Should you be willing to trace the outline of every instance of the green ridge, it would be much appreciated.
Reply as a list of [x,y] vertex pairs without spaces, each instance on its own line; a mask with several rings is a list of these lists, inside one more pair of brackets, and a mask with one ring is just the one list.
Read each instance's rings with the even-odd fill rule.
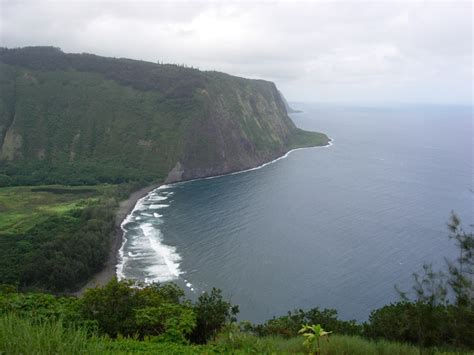
[[253,167],[280,156],[293,147],[327,145],[328,139],[325,135],[298,130],[288,116],[280,94],[272,82],[244,79],[217,72],[203,72],[190,68],[124,59],[107,58],[86,54],[66,54],[54,47],[27,47],[18,49],[0,48],[0,186],[24,184],[64,183],[71,184],[117,183],[140,180],[148,181],[161,180],[175,181],[226,173]]

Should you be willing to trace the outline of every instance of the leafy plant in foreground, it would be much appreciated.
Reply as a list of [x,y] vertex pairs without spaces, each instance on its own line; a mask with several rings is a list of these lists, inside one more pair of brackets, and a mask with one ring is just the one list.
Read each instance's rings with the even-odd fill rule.
[[320,343],[320,338],[325,337],[329,341],[328,335],[333,332],[328,332],[323,329],[320,324],[315,325],[305,325],[299,330],[299,334],[302,334],[305,338],[303,345],[311,351],[315,346],[315,354],[321,354]]

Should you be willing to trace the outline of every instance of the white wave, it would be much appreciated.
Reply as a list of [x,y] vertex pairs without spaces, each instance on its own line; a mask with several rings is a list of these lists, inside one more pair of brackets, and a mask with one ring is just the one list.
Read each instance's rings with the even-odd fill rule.
[[167,196],[155,195],[150,195],[148,199],[148,201],[163,201],[168,199],[168,197]]
[[168,204],[152,204],[147,207],[150,209],[158,209],[165,208],[171,206]]
[[[175,192],[163,192],[167,196],[158,195],[158,191],[166,190],[182,184],[194,181],[212,179],[230,175],[239,174],[263,168],[289,156],[292,152],[303,149],[308,149],[329,147],[333,145],[334,140],[331,138],[326,146],[318,147],[297,148],[289,151],[285,154],[271,161],[256,167],[226,174],[219,175],[203,178],[194,179],[170,184],[164,184],[153,190],[145,196],[138,200],[132,212],[125,218],[121,224],[121,228],[123,232],[123,239],[121,247],[119,250],[119,259],[116,268],[116,273],[119,280],[125,278],[124,271],[124,267],[128,259],[124,255],[124,248],[127,241],[125,225],[132,221],[132,214],[137,211],[144,211],[150,209],[157,209],[169,207],[169,204],[153,204],[146,206],[144,201],[160,201],[165,200]],[[151,247],[158,255],[162,256],[164,260],[164,264],[159,264],[149,267],[149,271],[155,275],[155,278],[151,278],[152,281],[168,281],[177,278],[182,273],[179,267],[180,256],[176,252],[174,247],[162,244],[159,238],[149,238]],[[155,213],[153,215],[157,218],[162,215]],[[131,244],[135,246],[137,244],[134,240]],[[151,215],[141,212],[145,216],[151,216]],[[149,278],[145,278],[146,283]]]
[[153,215],[155,218],[159,218],[163,216],[162,215],[158,213],[154,212]]
[[153,227],[151,224],[144,224],[143,229],[144,233],[148,238],[151,247],[154,251],[160,262],[154,265],[151,265],[148,269],[154,281],[162,282],[177,279],[181,273],[180,266],[181,256],[176,252],[176,248],[162,243],[161,232]]
[[173,184],[165,184],[160,186],[155,190],[161,190],[168,189],[173,187]]
[[130,214],[132,214],[135,212],[137,212],[146,211],[147,207],[145,203],[148,197],[148,195],[147,195],[137,200],[137,201],[133,209]]
[[[143,280],[147,283],[152,282],[161,282],[170,281],[178,278],[181,272],[179,263],[181,259],[180,255],[176,252],[176,248],[163,244],[160,230],[150,223],[142,223],[140,226],[141,233],[134,237],[130,244],[133,251],[128,251],[128,256],[124,256],[124,246],[127,241],[126,239],[120,250],[120,261],[117,265],[117,277],[120,279],[126,278],[125,270],[127,262],[138,258],[152,263],[144,270],[146,274]],[[125,235],[128,233],[125,230]]]
[[256,167],[227,174],[220,175],[213,177],[203,178],[206,179],[210,179],[224,176],[229,175],[234,175],[247,172],[256,170],[261,169],[269,165],[277,162],[280,160],[287,158],[292,152],[300,150],[309,149],[321,148],[325,148],[329,147],[333,145],[333,139],[329,139],[328,144],[324,146],[306,147],[300,148],[296,148],[289,151],[283,155],[273,160]]
[[[330,138],[327,145],[310,147],[296,148],[289,151],[283,155],[273,160],[252,168],[241,170],[234,172],[217,175],[201,178],[192,179],[184,181],[180,181],[172,184],[162,185],[167,189],[180,185],[195,181],[215,179],[216,178],[224,177],[229,175],[233,175],[240,174],[256,170],[263,168],[280,160],[288,157],[292,152],[305,149],[329,148],[333,145],[334,139]],[[158,189],[162,188],[160,186]]]
[[123,273],[124,267],[128,259],[127,257],[123,256],[123,250],[120,254],[119,252],[119,262],[116,266],[116,275],[118,280],[121,280],[125,278],[124,271]]
[[[329,147],[333,145],[332,141],[334,140],[330,139],[327,145],[323,146],[310,147],[296,148],[289,151],[283,155],[273,160],[256,167],[243,170],[230,173],[203,178],[202,179],[203,180],[205,180],[217,178],[229,175],[234,175],[252,171],[261,169],[280,160],[287,158],[292,152],[305,149],[321,148],[325,148]],[[201,179],[195,179],[197,180],[201,180]],[[193,180],[188,180],[191,181]]]
[[118,252],[119,255],[116,267],[116,271],[117,279],[120,280],[124,278],[125,277],[123,272],[124,266],[127,260],[127,259],[124,255],[124,247],[127,241],[127,239],[125,235],[125,231],[126,231],[124,227],[126,224],[130,223],[132,218],[132,214],[130,214],[122,221],[121,226],[121,228],[123,232],[122,240],[122,244]]
[[122,231],[122,244],[120,248],[118,253],[119,255],[116,267],[116,275],[118,280],[121,280],[125,278],[124,271],[124,267],[128,259],[124,255],[124,248],[127,241],[126,234],[126,230],[125,225],[131,222],[133,217],[133,213],[143,207],[143,203],[146,197],[146,196],[140,198],[135,205],[130,214],[128,214],[121,224],[120,227]]
[[133,258],[137,258],[149,256],[149,253],[143,252],[135,252],[135,253],[131,251],[129,251],[128,254],[129,257]]

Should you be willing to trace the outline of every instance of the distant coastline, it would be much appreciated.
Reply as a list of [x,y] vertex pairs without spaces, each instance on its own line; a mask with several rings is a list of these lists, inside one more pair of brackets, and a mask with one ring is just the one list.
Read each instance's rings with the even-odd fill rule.
[[267,162],[255,167],[234,172],[227,173],[225,174],[207,177],[190,180],[184,181],[181,182],[187,182],[199,180],[204,180],[217,178],[226,176],[239,174],[251,171],[260,169],[266,166],[274,163],[289,156],[292,152],[299,150],[305,149],[320,148],[327,148],[333,145],[333,139],[329,138],[328,143],[329,144],[318,146],[307,147],[295,148],[290,150],[284,154],[268,162]]

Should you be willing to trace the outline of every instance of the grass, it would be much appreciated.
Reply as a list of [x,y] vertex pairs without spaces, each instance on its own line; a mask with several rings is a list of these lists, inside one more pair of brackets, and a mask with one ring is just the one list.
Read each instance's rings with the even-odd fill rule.
[[29,320],[23,319],[11,314],[9,315],[3,315],[0,319],[0,354],[72,354],[96,354],[100,353],[101,347],[99,342],[94,338],[89,337],[86,330],[80,329],[66,329],[61,322],[47,322],[39,324],[34,324]]
[[[286,339],[280,337],[270,336],[260,338],[249,334],[242,333],[240,334],[234,334],[230,339],[229,336],[221,337],[216,340],[216,344],[226,352],[255,353],[275,353],[308,354],[308,349],[302,345],[304,339],[301,337]],[[329,355],[333,354],[342,355],[346,354],[363,355],[370,355],[401,354],[414,355],[419,353],[418,348],[405,344],[393,343],[384,341],[376,342],[370,341],[357,337],[352,336],[332,335],[329,341],[321,340],[321,355],[325,354]]]
[[[302,337],[286,339],[279,337],[257,337],[250,334],[237,332],[220,334],[215,341],[207,345],[189,345],[157,342],[152,339],[141,341],[133,339],[120,339],[113,340],[106,337],[96,335],[81,328],[73,329],[65,327],[61,321],[55,321],[35,323],[28,319],[21,318],[14,314],[2,314],[0,318],[0,354],[134,354],[279,354],[308,354],[308,350],[302,345]],[[410,345],[384,341],[372,341],[352,336],[332,335],[329,341],[321,341],[321,355],[404,355],[419,354],[419,349]],[[453,352],[440,352],[432,349],[429,354],[456,354]]]
[[329,139],[324,133],[305,131],[300,129],[296,129],[296,133],[293,136],[290,142],[291,149],[298,148],[318,146],[323,146],[328,145]]
[[[309,354],[308,349],[303,346],[303,337],[284,338],[275,336],[257,337],[253,335],[237,331],[221,333],[213,343],[219,353],[248,354]],[[375,341],[368,340],[357,336],[347,336],[334,334],[330,336],[329,341],[321,339],[321,355],[416,355],[421,353],[418,348],[409,344],[391,342],[383,340]],[[457,352],[440,351],[436,349],[429,349],[428,354],[462,354]]]
[[35,324],[30,320],[19,317],[13,314],[5,314],[0,317],[0,354],[18,355],[31,354],[39,355],[60,354],[74,355],[79,354],[129,354],[133,353],[166,354],[178,354],[215,353],[212,346],[194,346],[169,343],[160,343],[152,341],[140,341],[132,339],[122,339],[112,340],[108,338],[91,334],[85,329],[78,328],[76,329],[66,328],[61,321],[52,321]]
[[56,185],[31,188],[25,186],[19,187],[6,187],[0,188],[0,233],[5,234],[22,234],[34,226],[44,221],[50,216],[65,213],[73,209],[81,208],[91,202],[96,201],[99,196],[114,188],[114,185],[102,185],[90,187],[71,187]]

